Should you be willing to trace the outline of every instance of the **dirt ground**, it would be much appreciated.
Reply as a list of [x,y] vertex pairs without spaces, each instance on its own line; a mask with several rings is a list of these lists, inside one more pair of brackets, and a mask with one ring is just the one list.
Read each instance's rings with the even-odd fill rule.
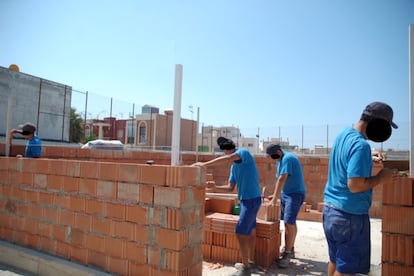
[[[271,276],[275,275],[282,276],[305,275],[327,275],[328,250],[327,245],[323,231],[322,224],[318,222],[301,221],[297,221],[298,228],[298,232],[295,244],[295,251],[296,259],[292,259],[288,268],[281,269],[275,264],[268,268],[256,273],[252,273],[253,276],[260,275],[267,275]],[[381,232],[381,219],[371,219],[371,243],[372,247],[371,258],[371,273],[368,275],[377,276],[381,275],[380,265],[381,263],[381,243],[382,239]],[[224,276],[230,275],[236,271],[233,264],[228,264],[203,262],[203,272],[202,276]],[[281,226],[283,230],[283,222]]]

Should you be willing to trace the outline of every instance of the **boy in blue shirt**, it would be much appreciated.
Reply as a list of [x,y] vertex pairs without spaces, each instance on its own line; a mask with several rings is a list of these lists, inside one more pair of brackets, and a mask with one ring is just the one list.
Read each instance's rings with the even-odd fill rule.
[[232,140],[224,137],[218,137],[217,142],[224,154],[221,156],[206,162],[199,162],[192,165],[195,166],[206,167],[232,163],[229,177],[227,185],[217,186],[215,187],[232,191],[237,184],[238,199],[240,200],[240,217],[235,230],[240,246],[242,258],[242,264],[236,264],[237,271],[235,275],[250,275],[251,271],[254,267],[254,263],[256,236],[256,217],[262,202],[259,181],[258,172],[255,160],[252,154],[246,149],[236,149],[236,146]]
[[[36,129],[35,125],[31,123],[25,123],[25,124],[21,126],[21,130],[13,129],[9,131],[10,146],[12,143],[13,135],[15,134],[19,134],[21,135],[27,140],[24,157],[33,158],[37,158],[41,156],[42,149],[42,145],[41,140],[35,133]],[[19,154],[18,153],[17,157],[23,157],[23,155]]]
[[279,144],[271,144],[265,149],[268,156],[277,161],[277,167],[275,188],[270,202],[268,203],[271,205],[275,204],[280,197],[281,215],[281,220],[283,220],[285,225],[285,247],[282,253],[282,258],[277,261],[280,268],[287,268],[291,258],[294,258],[294,244],[297,233],[297,229],[296,220],[301,207],[304,201],[306,191],[304,178],[301,164],[297,156],[289,152],[284,152]]
[[391,169],[384,168],[372,177],[373,155],[367,140],[378,142],[384,142],[391,136],[392,128],[399,128],[393,121],[393,109],[388,105],[381,102],[374,102],[366,106],[358,122],[352,127],[344,129],[335,140],[329,160],[328,177],[324,193],[323,226],[328,245],[330,261],[328,265],[328,276],[363,274],[368,274],[370,270],[370,261],[371,251],[369,211],[372,200],[372,188],[380,184],[392,181],[393,173]]

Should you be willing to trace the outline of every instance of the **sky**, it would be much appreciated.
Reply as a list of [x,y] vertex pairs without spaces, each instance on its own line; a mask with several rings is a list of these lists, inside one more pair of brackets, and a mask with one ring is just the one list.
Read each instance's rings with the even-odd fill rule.
[[[118,116],[128,117],[133,103],[137,114],[140,106],[147,104],[159,107],[161,112],[174,106],[175,66],[180,63],[183,67],[181,117],[196,120],[198,109],[200,124],[218,126],[237,126],[246,137],[260,134],[261,139],[280,137],[298,144],[303,143],[303,125],[308,143],[319,143],[319,138],[309,138],[315,134],[327,136],[330,144],[339,129],[357,122],[362,111],[368,103],[375,101],[387,102],[394,110],[394,121],[401,127],[393,133],[395,147],[408,147],[409,111],[409,25],[414,23],[414,0],[211,0],[207,1],[73,0],[0,0],[0,66],[18,65],[21,72],[68,85],[74,90],[89,93],[88,103],[92,116],[108,116],[108,99],[112,98],[127,110],[113,111]],[[290,128],[302,133],[294,137],[287,134]],[[74,97],[85,96],[81,93],[73,92]],[[98,98],[106,99],[103,105]]]

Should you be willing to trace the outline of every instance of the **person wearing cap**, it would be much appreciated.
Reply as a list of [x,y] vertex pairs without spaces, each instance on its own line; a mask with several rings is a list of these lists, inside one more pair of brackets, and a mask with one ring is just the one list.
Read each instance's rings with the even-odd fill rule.
[[[21,130],[15,129],[10,130],[9,132],[10,146],[12,143],[13,135],[15,134],[19,134],[21,135],[27,140],[24,157],[33,158],[37,158],[41,156],[42,149],[42,145],[41,140],[35,133],[36,132],[36,128],[34,124],[30,123],[25,123],[25,124],[21,126]],[[19,154],[18,153],[17,157],[23,157],[23,155]]]
[[393,110],[388,104],[381,102],[372,102],[365,107],[359,120],[354,126],[344,129],[335,139],[330,156],[328,171],[328,177],[324,192],[323,225],[324,232],[327,240],[329,253],[328,276],[368,274],[370,270],[371,242],[369,210],[371,206],[373,187],[393,180],[394,175],[392,169],[382,168],[376,175],[372,175],[373,164],[372,151],[368,141],[379,142],[385,142],[391,135],[393,129],[399,128],[393,121]]
[[291,258],[294,258],[294,245],[297,233],[297,226],[296,222],[298,214],[305,198],[306,190],[302,167],[297,156],[290,152],[284,152],[279,144],[270,144],[266,149],[267,155],[277,162],[276,179],[274,191],[271,200],[268,204],[273,205],[280,199],[281,218],[284,222],[285,227],[284,244],[284,248],[281,253],[281,259],[276,260],[280,268],[284,268],[288,267]]
[[256,217],[262,202],[259,180],[258,171],[254,157],[247,149],[236,149],[236,146],[232,140],[224,137],[220,137],[216,140],[220,148],[225,154],[207,162],[198,162],[192,165],[195,166],[206,167],[231,164],[230,173],[227,185],[215,186],[232,192],[237,185],[237,193],[240,204],[240,214],[238,222],[235,229],[235,232],[239,242],[242,259],[242,263],[238,263],[234,266],[239,270],[233,275],[250,275],[251,271],[256,268],[254,264],[256,237]]

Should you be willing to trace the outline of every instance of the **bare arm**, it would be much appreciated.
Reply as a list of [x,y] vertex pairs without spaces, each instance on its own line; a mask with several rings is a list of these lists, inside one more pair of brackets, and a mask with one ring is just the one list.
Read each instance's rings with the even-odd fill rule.
[[228,164],[229,163],[238,160],[240,160],[240,156],[238,154],[234,153],[227,155],[223,155],[221,156],[206,162],[198,162],[193,164],[192,166],[206,167],[213,166]]
[[225,185],[223,185],[215,186],[215,188],[224,190],[229,191],[233,191],[235,187],[235,183],[229,182]]
[[349,178],[348,181],[348,187],[349,189],[352,193],[363,192],[373,188],[378,185],[381,184],[392,181],[394,174],[392,169],[386,168],[381,169],[376,175],[368,178],[361,177],[353,178]]
[[269,203],[270,205],[274,205],[280,197],[280,194],[285,184],[287,177],[288,179],[288,174],[283,174],[279,176],[276,181],[275,186],[274,192],[273,192],[271,201]]

